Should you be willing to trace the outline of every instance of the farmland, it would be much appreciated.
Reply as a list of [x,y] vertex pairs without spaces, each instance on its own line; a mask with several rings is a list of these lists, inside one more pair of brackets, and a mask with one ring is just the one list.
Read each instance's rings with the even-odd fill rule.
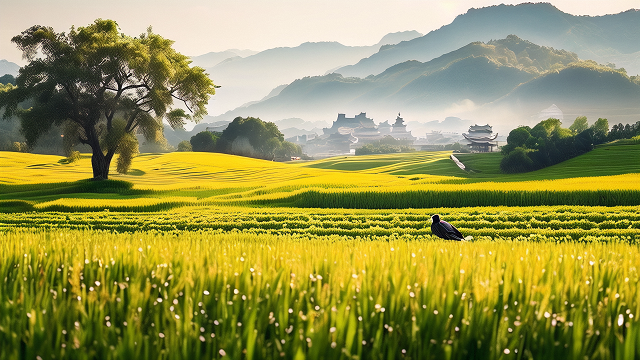
[[68,165],[61,157],[1,152],[0,201],[12,200],[12,205],[39,211],[101,211],[105,209],[129,211],[155,211],[184,206],[218,206],[223,205],[331,208],[416,208],[482,206],[586,205],[591,206],[640,205],[640,144],[601,147],[587,154],[557,165],[526,175],[506,175],[497,173],[498,154],[480,154],[460,155],[461,160],[480,172],[465,173],[448,159],[449,153],[443,152],[341,158],[289,164],[276,163],[221,154],[197,153],[143,154],[137,158],[129,175],[111,174],[116,181],[99,189],[94,185],[76,182],[90,177],[90,159],[86,157]]
[[1,358],[17,357],[23,339],[28,358],[162,358],[173,359],[218,357],[259,359],[286,358],[411,358],[415,359],[470,358],[608,358],[637,356],[640,337],[636,316],[640,309],[637,265],[640,261],[639,248],[624,241],[601,238],[591,243],[481,241],[467,244],[406,236],[388,236],[369,239],[335,236],[268,235],[237,232],[142,232],[121,234],[96,230],[21,230],[0,233],[3,259],[0,270],[5,279],[0,298]]
[[[54,156],[0,152],[0,358],[85,359],[154,358],[305,359],[579,359],[640,358],[638,266],[640,259],[640,145],[610,145],[561,164],[526,175],[498,174],[496,154],[471,154],[458,157],[476,172],[462,173],[443,152],[339,158],[286,164],[215,154],[188,153],[144,154],[134,159],[132,172],[102,183],[83,180],[91,176],[88,157],[72,164]],[[430,234],[430,216],[436,212],[474,240],[466,243],[441,241]]]

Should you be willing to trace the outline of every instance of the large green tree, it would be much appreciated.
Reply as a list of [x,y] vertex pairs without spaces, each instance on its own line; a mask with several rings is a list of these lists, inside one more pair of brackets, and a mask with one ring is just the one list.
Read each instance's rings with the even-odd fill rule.
[[271,122],[265,122],[258,118],[250,117],[245,118],[237,117],[232,121],[222,133],[216,144],[217,149],[222,152],[232,154],[259,158],[269,160],[284,160],[293,156],[302,156],[302,150],[298,145],[285,141],[283,135],[275,124]]
[[[15,88],[0,93],[0,107],[5,109],[4,117],[8,118],[15,114],[20,118],[23,132],[28,144],[32,144],[53,125],[64,126],[66,136],[77,137],[78,141],[91,147],[94,179],[107,179],[112,158],[118,152],[129,152],[136,132],[141,132],[150,142],[162,137],[163,118],[174,128],[183,127],[185,119],[200,120],[206,113],[206,104],[216,88],[202,68],[189,66],[190,60],[172,48],[173,41],[163,38],[150,30],[136,38],[121,34],[116,21],[99,19],[88,26],[70,29],[69,33],[56,33],[52,28],[36,25],[26,30],[12,39],[29,63],[19,71]],[[21,105],[29,100],[30,109],[22,109]]]

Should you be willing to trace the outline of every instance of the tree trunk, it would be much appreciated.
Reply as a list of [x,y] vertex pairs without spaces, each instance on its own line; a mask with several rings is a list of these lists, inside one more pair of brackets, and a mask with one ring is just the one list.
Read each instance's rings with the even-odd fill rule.
[[92,149],[92,158],[93,180],[107,180],[109,175],[110,163],[115,152],[115,149],[109,149],[106,155],[104,154],[102,149],[97,135],[94,128],[85,129],[85,131],[88,135],[88,141],[86,142]]
[[107,180],[109,171],[110,163],[110,158],[108,159],[99,148],[97,152],[94,148],[92,157],[93,179],[96,180]]
[[92,158],[93,180],[107,180],[109,175],[109,170],[111,161],[115,152],[114,150],[109,150],[105,156],[102,151],[99,145],[95,147],[92,146],[93,153]]

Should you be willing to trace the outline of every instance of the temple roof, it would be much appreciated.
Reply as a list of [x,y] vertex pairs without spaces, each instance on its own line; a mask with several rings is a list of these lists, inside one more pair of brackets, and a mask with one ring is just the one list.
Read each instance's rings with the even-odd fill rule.
[[464,134],[463,132],[463,138],[464,136],[467,140],[476,142],[483,141],[492,141],[496,139],[498,135],[498,133],[495,133],[490,136],[475,136],[468,134]]
[[470,132],[492,132],[492,126],[488,125],[489,124],[483,125],[476,125],[478,124],[470,126],[469,131]]

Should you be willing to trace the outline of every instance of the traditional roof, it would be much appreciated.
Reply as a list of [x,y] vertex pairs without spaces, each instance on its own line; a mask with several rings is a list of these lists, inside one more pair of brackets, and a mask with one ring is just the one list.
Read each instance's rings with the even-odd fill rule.
[[406,126],[402,117],[400,117],[400,113],[398,113],[398,115],[394,124],[393,125],[394,128],[399,127],[406,127]]
[[470,134],[472,132],[487,132],[491,133],[492,131],[492,126],[488,125],[476,125],[478,124],[470,126],[469,130]]
[[490,136],[473,136],[470,134],[462,134],[465,139],[475,142],[489,141],[493,141],[497,138],[498,134],[498,133],[493,134]]

